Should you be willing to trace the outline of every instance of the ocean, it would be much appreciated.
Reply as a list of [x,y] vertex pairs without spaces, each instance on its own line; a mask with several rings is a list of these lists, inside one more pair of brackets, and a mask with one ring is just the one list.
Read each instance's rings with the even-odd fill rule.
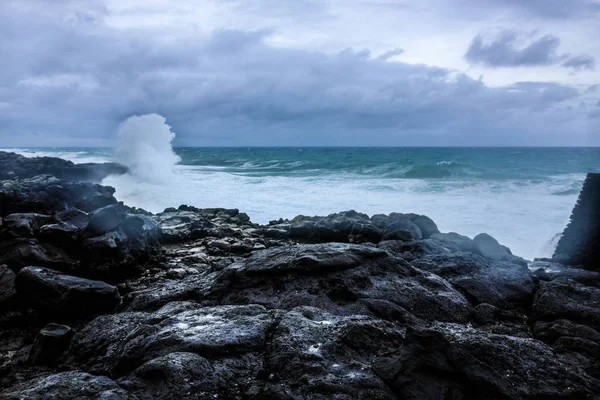
[[116,188],[116,197],[129,205],[156,212],[168,207],[186,204],[198,207],[216,207],[237,208],[248,214],[254,222],[265,223],[272,219],[291,218],[297,215],[322,215],[352,209],[369,214],[397,212],[424,214],[432,218],[443,232],[453,231],[472,237],[482,232],[487,232],[512,249],[513,253],[529,259],[550,256],[558,238],[568,220],[587,172],[600,172],[600,148],[315,148],[173,148],[174,156],[167,157],[150,149],[136,147],[133,153],[114,152],[111,148],[31,148],[5,149],[29,156],[55,156],[78,162],[120,161],[132,167],[132,175],[106,178],[103,183]]

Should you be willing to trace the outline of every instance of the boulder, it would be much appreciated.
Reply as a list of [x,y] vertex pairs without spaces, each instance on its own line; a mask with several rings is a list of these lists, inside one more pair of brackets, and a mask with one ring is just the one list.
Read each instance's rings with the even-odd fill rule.
[[18,273],[15,281],[17,292],[21,299],[35,308],[70,319],[91,315],[111,312],[122,303],[117,288],[104,282],[85,279],[62,274],[51,269],[39,267],[25,267]]
[[50,323],[43,328],[36,336],[29,355],[29,361],[34,365],[38,365],[55,366],[59,357],[67,350],[74,332],[69,326]]
[[496,239],[485,233],[481,233],[473,238],[473,251],[477,254],[490,259],[500,261],[508,261],[521,264],[522,265],[527,266],[527,262],[521,258],[513,255],[512,254],[509,248],[498,243]]
[[86,229],[86,234],[89,236],[97,236],[114,230],[124,221],[127,210],[125,206],[121,203],[115,203],[93,211],[89,215],[89,223]]
[[473,240],[466,236],[464,236],[454,232],[449,233],[435,233],[430,236],[430,239],[434,240],[449,248],[454,251],[474,252]]
[[135,400],[135,397],[130,395],[112,380],[104,376],[95,376],[84,372],[76,371],[69,371],[51,375],[47,375],[30,380],[5,389],[0,395],[0,399],[7,400],[36,399],[79,399],[83,400],[88,399]]
[[383,231],[383,240],[395,240],[408,241],[419,240],[423,238],[422,232],[418,226],[414,223],[407,219],[400,219],[395,218],[388,220]]

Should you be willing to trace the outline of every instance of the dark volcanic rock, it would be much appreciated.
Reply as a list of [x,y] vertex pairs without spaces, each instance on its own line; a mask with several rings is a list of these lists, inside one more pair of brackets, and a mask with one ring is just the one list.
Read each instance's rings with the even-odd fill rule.
[[33,379],[6,389],[0,395],[0,399],[13,400],[31,399],[35,400],[58,399],[87,399],[91,400],[100,399],[123,400],[133,400],[136,398],[131,396],[113,381],[105,376],[95,376],[84,372],[76,371],[68,371]]
[[164,307],[155,313],[125,313],[97,318],[75,335],[70,351],[72,357],[94,371],[112,372],[119,374],[127,373],[148,361],[175,352],[192,352],[208,358],[213,358],[227,356],[231,357],[262,350],[268,334],[274,322],[273,315],[262,307],[257,305],[237,306],[224,306],[201,308],[193,303],[175,302]]
[[0,180],[5,180],[17,178],[29,178],[39,175],[52,175],[60,179],[75,181],[84,181],[99,182],[109,175],[121,175],[128,172],[127,167],[119,164],[113,163],[93,164],[95,163],[78,164],[58,158],[50,157],[38,157],[28,158],[17,154],[0,151],[0,164],[3,167],[0,171]]
[[448,233],[435,233],[430,236],[431,239],[437,241],[455,251],[474,252],[473,244],[473,240],[466,236],[464,236],[454,232]]
[[513,255],[509,248],[498,243],[496,239],[489,235],[484,233],[482,233],[473,238],[473,249],[475,253],[487,258],[498,261],[507,261],[527,266],[527,262],[521,258]]
[[299,398],[308,398],[389,399],[394,397],[391,391],[371,369],[371,363],[374,356],[394,350],[403,342],[403,331],[388,322],[373,319],[363,316],[342,317],[333,315],[311,307],[300,307],[285,314],[273,334],[273,338],[269,347],[265,367],[271,374],[274,382],[287,388],[287,392]]
[[18,295],[26,302],[35,308],[59,315],[65,318],[76,318],[88,315],[100,314],[113,311],[121,302],[117,288],[103,282],[90,280],[62,274],[50,269],[38,267],[25,267],[19,273],[15,281]]
[[232,265],[222,271],[212,291],[212,296],[220,302],[237,304],[258,303],[268,307],[288,310],[300,306],[313,306],[337,314],[378,314],[381,303],[370,301],[374,299],[386,300],[405,312],[422,318],[446,321],[465,321],[469,318],[470,306],[466,299],[442,279],[414,268],[402,260],[383,250],[368,246],[330,243],[329,244],[287,246],[256,252],[246,261]]
[[125,215],[127,211],[126,207],[122,203],[117,203],[92,211],[89,215],[89,223],[87,226],[86,231],[90,237],[103,234],[107,232],[115,230],[122,222],[125,218]]
[[[125,377],[118,381],[121,386],[140,399],[179,399],[192,398],[206,400],[218,397],[219,387],[225,386],[225,382],[221,383],[217,372],[208,360],[194,353],[178,352],[154,359],[144,364]],[[226,383],[231,386],[231,381]]]
[[417,267],[434,273],[446,279],[466,294],[476,303],[488,303],[503,308],[518,305],[526,305],[531,302],[535,289],[535,284],[527,267],[504,261],[494,261],[469,253],[455,253],[430,256],[426,256],[413,263]]
[[13,213],[37,213],[51,215],[71,207],[75,207],[87,212],[117,202],[113,196],[115,191],[113,188],[89,183],[63,181],[48,175],[40,175],[32,178],[0,181],[0,216],[4,217]]
[[47,325],[40,331],[36,337],[30,352],[29,357],[30,362],[35,365],[44,365],[51,366],[56,365],[58,359],[68,347],[73,334],[72,330],[69,326],[52,323]]
[[525,399],[593,399],[600,387],[598,381],[590,377],[581,369],[574,365],[562,363],[550,348],[537,340],[490,334],[455,324],[439,324],[429,329],[408,330],[404,344],[396,353],[379,357],[374,362],[373,369],[394,391],[398,398],[407,399]]
[[16,271],[23,267],[30,265],[45,265],[60,270],[65,270],[74,269],[77,264],[63,249],[47,243],[42,243],[35,239],[19,239],[0,241],[0,264],[4,263]]
[[532,319],[539,321],[551,321],[561,319],[565,319],[587,325],[596,329],[600,329],[600,288],[587,286],[568,278],[561,278],[541,284],[539,289],[535,295],[532,312]]
[[16,213],[6,216],[3,221],[2,230],[4,232],[8,232],[16,237],[22,237],[33,238],[39,231],[41,226],[49,222],[53,219],[52,216],[34,213]]

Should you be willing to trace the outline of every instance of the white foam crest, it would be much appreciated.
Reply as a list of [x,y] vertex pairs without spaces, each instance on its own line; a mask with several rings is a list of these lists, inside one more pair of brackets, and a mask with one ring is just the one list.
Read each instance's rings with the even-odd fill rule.
[[118,145],[115,152],[117,161],[129,167],[131,176],[141,181],[166,182],[174,178],[174,166],[181,160],[173,151],[171,144],[176,135],[170,130],[170,126],[165,123],[165,118],[157,114],[148,114],[130,117],[121,124],[118,131]]

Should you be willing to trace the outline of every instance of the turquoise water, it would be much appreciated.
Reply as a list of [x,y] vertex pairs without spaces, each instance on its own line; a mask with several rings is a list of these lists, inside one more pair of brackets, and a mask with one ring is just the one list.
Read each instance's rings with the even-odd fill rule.
[[[443,231],[455,231],[472,236],[484,231],[492,234],[518,254],[529,258],[548,255],[567,221],[587,172],[600,172],[600,148],[308,148],[174,148],[181,161],[175,166],[161,164],[156,160],[157,170],[169,169],[167,179],[154,180],[146,174],[107,178],[104,183],[115,187],[119,198],[129,204],[156,212],[166,207],[184,203],[204,207],[235,207],[247,212],[254,221],[264,223],[271,219],[290,217],[300,214],[313,215],[352,209],[368,213],[411,212],[426,214],[435,220]],[[112,149],[106,148],[15,149],[23,155],[52,155],[80,162],[119,161],[134,166],[132,159],[115,160]],[[143,150],[132,157],[145,158]],[[145,159],[144,168],[155,161]]]

